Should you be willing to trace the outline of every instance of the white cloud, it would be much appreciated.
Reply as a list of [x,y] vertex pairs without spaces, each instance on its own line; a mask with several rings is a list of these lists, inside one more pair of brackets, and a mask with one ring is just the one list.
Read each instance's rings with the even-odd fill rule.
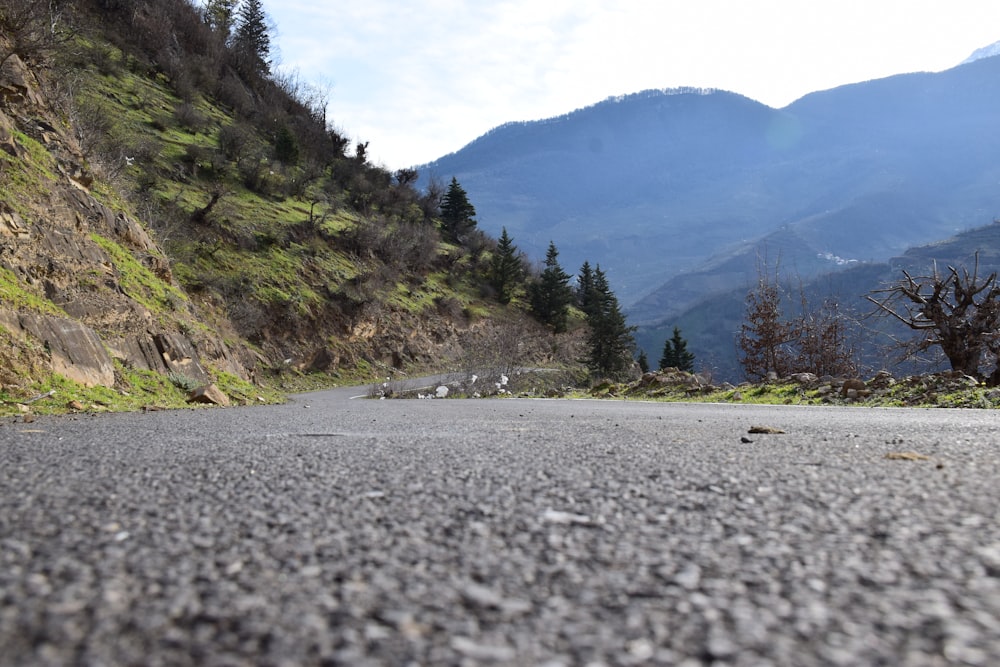
[[331,117],[352,136],[371,142],[370,152],[393,168],[428,161],[457,149],[498,124],[562,114],[613,95],[674,86],[716,87],[735,91],[775,106],[782,106],[807,92],[907,71],[943,69],[957,64],[976,48],[1000,39],[1000,3],[986,0],[749,0],[512,0],[490,3],[467,0],[428,0],[404,3],[369,0],[363,3],[315,3],[302,0],[274,0],[264,3],[276,23],[284,66],[298,68],[304,79],[332,81]]

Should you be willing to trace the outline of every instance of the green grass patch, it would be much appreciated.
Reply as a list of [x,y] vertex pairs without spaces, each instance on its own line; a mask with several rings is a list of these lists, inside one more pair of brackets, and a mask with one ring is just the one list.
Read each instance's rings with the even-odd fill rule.
[[[30,403],[31,414],[47,415],[62,414],[81,411],[90,412],[125,412],[158,409],[206,408],[187,402],[188,390],[176,378],[146,370],[131,369],[115,361],[117,387],[85,387],[60,375],[50,374],[23,388],[3,387],[0,391],[0,417],[22,414],[18,404]],[[285,393],[273,388],[262,388],[229,373],[214,372],[216,385],[236,404],[274,404],[286,401]]]
[[417,314],[436,307],[439,300],[453,294],[439,275],[432,274],[418,285],[401,282],[396,284],[394,289],[388,294],[385,302],[389,305],[413,314]]
[[89,237],[108,254],[119,276],[119,283],[125,294],[154,313],[177,310],[187,299],[186,295],[175,287],[166,283],[158,278],[129,252],[117,243],[92,232]]
[[355,213],[344,209],[329,212],[324,218],[319,212],[315,212],[315,216],[320,219],[317,227],[322,233],[328,236],[333,236],[354,226],[361,220]]
[[13,272],[0,266],[0,304],[5,308],[13,310],[26,310],[64,317],[68,316],[63,310],[51,302],[25,289],[23,284]]
[[86,387],[57,374],[51,374],[28,387],[13,392],[6,390],[0,393],[0,415],[21,414],[17,404],[30,401],[30,409],[32,414],[64,414],[77,411],[70,405],[75,402],[87,412],[136,411],[152,407],[163,409],[188,407],[186,394],[170,383],[168,377],[153,372],[126,369],[116,362],[121,379],[121,387],[117,389],[102,387]]
[[235,375],[219,371],[212,372],[215,378],[215,384],[235,403],[246,405],[257,404],[271,404],[282,403],[286,401],[286,395],[273,387],[261,387],[253,384]]
[[13,156],[4,151],[0,151],[0,199],[27,221],[34,217],[29,203],[38,198],[39,193],[47,190],[46,184],[56,179],[54,172],[54,160],[42,145],[19,131],[13,131],[13,140],[25,153],[24,157]]

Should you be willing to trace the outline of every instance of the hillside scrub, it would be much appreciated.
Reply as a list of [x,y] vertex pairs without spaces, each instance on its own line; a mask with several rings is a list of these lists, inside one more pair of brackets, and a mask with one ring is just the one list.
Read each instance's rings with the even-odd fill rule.
[[[216,386],[238,403],[278,400],[271,387],[287,391],[453,368],[489,367],[489,375],[510,375],[514,367],[557,366],[573,378],[582,377],[582,316],[572,308],[562,271],[548,327],[528,316],[531,286],[540,280],[508,237],[499,242],[476,228],[475,207],[453,177],[451,189],[432,182],[421,192],[415,170],[389,171],[368,161],[368,143],[350,141],[327,119],[328,91],[301,82],[296,75],[273,71],[260,3],[248,3],[238,16],[228,0],[197,6],[187,0],[120,2],[84,0],[49,25],[53,38],[31,50],[24,40],[44,22],[5,27],[28,31],[2,46],[8,69],[32,84],[24,96],[7,96],[0,103],[0,194],[5,195],[0,220],[18,238],[10,266],[0,267],[0,296],[16,313],[34,312],[78,320],[98,341],[95,356],[108,355],[100,383],[108,384],[114,356],[114,386],[86,387],[44,370],[48,345],[5,344],[16,335],[4,331],[0,414],[159,408],[184,406],[195,380],[161,368],[151,337],[168,336],[189,344]],[[70,3],[18,0],[37,20]]]
[[795,316],[788,316],[782,303],[788,292],[782,286],[778,267],[774,268],[773,277],[765,263],[758,264],[758,278],[756,286],[747,292],[745,315],[736,338],[740,366],[746,378],[754,382],[774,377],[787,377],[797,373],[812,373],[818,375],[853,376],[858,373],[856,346],[857,333],[852,321],[833,298],[827,297],[818,308],[810,304],[801,285],[799,289],[800,313]]

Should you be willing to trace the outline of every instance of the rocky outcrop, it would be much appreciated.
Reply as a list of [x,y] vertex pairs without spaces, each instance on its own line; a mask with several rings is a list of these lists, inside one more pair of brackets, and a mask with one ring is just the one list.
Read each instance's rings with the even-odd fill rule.
[[[0,311],[0,325],[19,341],[35,341],[52,371],[87,386],[114,386],[116,359],[128,367],[181,376],[204,388],[213,382],[204,362],[246,379],[252,374],[221,339],[203,332],[192,306],[175,281],[168,260],[144,226],[123,210],[116,210],[99,200],[88,190],[94,182],[82,153],[67,125],[48,105],[34,74],[14,55],[0,67],[0,150],[17,159],[7,171],[22,169],[17,193],[8,201],[0,202],[0,268],[12,276],[25,297]],[[146,271],[146,283],[158,282],[171,301],[158,312],[148,305],[153,298],[125,282],[124,272]],[[123,266],[106,248],[117,246],[135,266]],[[225,404],[224,396],[213,395],[212,403]],[[195,338],[184,331],[199,332]]]
[[129,337],[113,341],[109,344],[113,357],[130,367],[166,374],[173,374],[203,385],[212,383],[212,378],[201,362],[198,352],[190,340],[182,335],[162,333],[153,335]]
[[113,361],[95,331],[79,322],[69,319],[32,313],[16,313],[9,311],[0,311],[0,325],[23,341],[29,335],[44,344],[50,358],[52,371],[88,387],[99,386],[113,386],[115,381]]
[[203,387],[212,384],[212,377],[202,364],[198,351],[190,340],[183,335],[166,333],[127,337],[105,343],[93,329],[76,320],[30,312],[19,313],[0,309],[0,325],[23,342],[32,337],[44,346],[53,371],[85,386],[115,386],[115,359],[129,367],[166,374],[172,374]]

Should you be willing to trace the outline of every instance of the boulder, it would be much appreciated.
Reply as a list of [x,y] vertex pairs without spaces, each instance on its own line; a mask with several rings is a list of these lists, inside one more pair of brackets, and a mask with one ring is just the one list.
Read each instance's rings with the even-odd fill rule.
[[307,372],[325,372],[336,366],[337,362],[336,358],[328,348],[322,347],[315,352],[306,366]]
[[895,380],[890,372],[881,369],[867,384],[872,388],[882,390],[887,389],[895,384]]
[[188,398],[188,402],[206,404],[211,404],[226,407],[230,406],[230,400],[216,385],[211,384],[199,387],[192,391]]
[[0,236],[5,236],[14,237],[20,239],[26,239],[30,237],[30,229],[18,213],[3,204],[0,204]]
[[31,73],[17,54],[11,54],[5,61],[0,69],[0,97],[6,103],[26,103],[38,107],[43,106],[43,101],[39,95],[37,83]]
[[[855,398],[867,390],[867,385],[863,380],[856,378],[851,378],[846,380],[845,380],[841,388],[841,393],[842,397],[850,397]],[[850,392],[854,392],[853,396]]]

